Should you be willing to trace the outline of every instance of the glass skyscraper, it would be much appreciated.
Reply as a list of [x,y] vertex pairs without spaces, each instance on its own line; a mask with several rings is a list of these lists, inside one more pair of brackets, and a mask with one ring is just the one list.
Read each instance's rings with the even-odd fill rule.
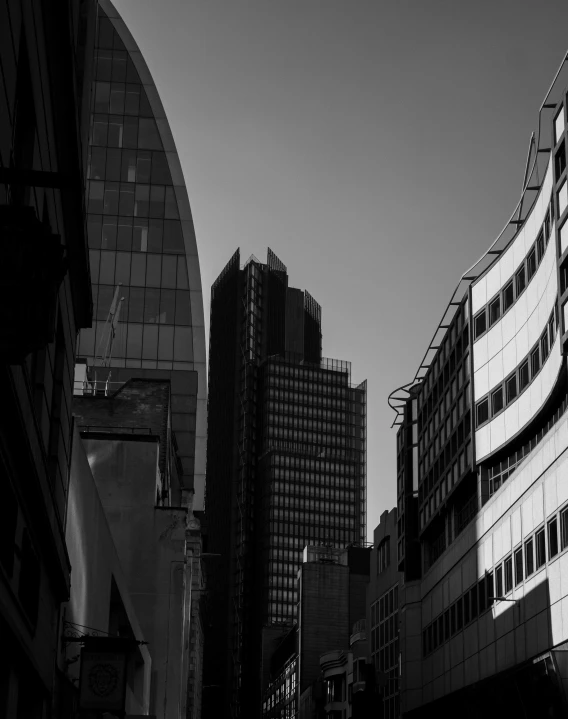
[[[200,273],[195,234],[180,162],[159,95],[140,51],[125,24],[109,0],[99,0],[91,98],[91,121],[88,154],[88,236],[94,309],[93,328],[81,331],[78,355],[86,360],[90,373],[105,377],[102,365],[110,367],[112,381],[121,381],[133,376],[164,376],[172,378],[173,420],[186,489],[195,486],[195,508],[203,508],[205,464],[206,387],[204,323]],[[121,306],[113,322],[107,322],[109,312]],[[194,373],[192,379],[179,373]]]
[[296,577],[305,544],[328,544],[341,547],[366,541],[366,383],[351,385],[350,363],[321,358],[321,308],[308,293],[288,286],[287,269],[269,249],[266,264],[251,257],[241,269],[238,250],[212,287],[210,343],[207,519],[209,550],[219,556],[210,580],[214,607],[213,631],[205,647],[204,684],[215,683],[222,688],[214,695],[204,695],[204,716],[256,716],[260,713],[262,684],[275,637],[296,621],[297,592]]

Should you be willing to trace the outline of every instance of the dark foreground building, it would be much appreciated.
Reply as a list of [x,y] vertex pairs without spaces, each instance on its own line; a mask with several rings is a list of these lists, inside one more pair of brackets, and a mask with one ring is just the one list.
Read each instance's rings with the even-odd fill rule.
[[398,568],[405,573],[399,588],[401,670],[400,689],[401,709],[404,717],[475,716],[565,716],[568,681],[568,490],[566,455],[568,444],[568,377],[568,181],[566,167],[568,66],[565,59],[539,111],[538,130],[531,140],[521,198],[504,230],[480,260],[461,278],[413,381],[393,393],[391,403],[397,411],[398,507]]
[[56,668],[61,632],[59,605],[69,597],[70,567],[64,531],[71,458],[73,372],[77,331],[91,324],[91,298],[84,209],[84,172],[88,132],[88,105],[96,7],[94,2],[34,0],[27,2],[0,0],[0,376],[0,682],[0,716],[23,719],[64,716],[69,682]]
[[366,383],[351,385],[350,363],[321,358],[321,309],[308,293],[289,287],[286,268],[269,249],[266,264],[251,257],[242,269],[238,250],[212,287],[209,381],[209,435],[207,455],[207,512],[209,551],[220,556],[210,560],[214,583],[211,587],[212,616],[211,639],[205,644],[204,717],[257,716],[261,713],[261,691],[269,677],[269,659],[282,629],[295,623],[297,602],[296,577],[305,544],[329,543],[341,547],[365,541],[366,519]]

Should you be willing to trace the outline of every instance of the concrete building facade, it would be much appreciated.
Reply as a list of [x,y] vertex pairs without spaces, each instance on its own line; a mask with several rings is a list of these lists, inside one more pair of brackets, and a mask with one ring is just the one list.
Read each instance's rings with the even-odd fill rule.
[[401,672],[401,705],[404,716],[484,715],[564,716],[567,706],[568,586],[564,580],[568,566],[568,483],[565,476],[565,457],[568,444],[566,345],[568,326],[566,273],[568,197],[566,170],[566,105],[567,67],[564,61],[540,109],[538,130],[531,140],[522,196],[505,229],[477,264],[462,277],[414,380],[390,396],[400,426],[397,436],[398,480],[398,566],[405,578],[399,589]]

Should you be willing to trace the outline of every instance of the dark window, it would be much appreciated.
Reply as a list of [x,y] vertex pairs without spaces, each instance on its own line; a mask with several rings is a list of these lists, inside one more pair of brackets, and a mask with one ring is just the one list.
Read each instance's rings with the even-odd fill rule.
[[518,586],[523,580],[523,563],[522,548],[515,551],[515,586]]
[[520,366],[519,371],[519,389],[521,392],[528,386],[529,382],[529,365],[527,360]]
[[444,632],[443,615],[440,615],[437,620],[438,628],[438,634],[439,642],[441,645],[444,641]]
[[540,352],[538,346],[531,354],[531,376],[534,378],[537,373],[539,372],[540,368]]
[[444,613],[444,635],[446,639],[446,640],[450,638],[450,612],[451,611],[447,610]]
[[544,236],[542,232],[538,236],[536,245],[537,249],[537,255],[538,263],[540,263],[544,254],[545,245],[544,242]]
[[492,414],[493,416],[503,409],[504,404],[503,401],[503,390],[500,386],[492,395]]
[[506,395],[507,403],[512,402],[517,396],[517,380],[516,375],[511,376],[506,382]]
[[525,542],[525,572],[527,578],[534,572],[534,565],[533,542],[532,538]]
[[513,587],[513,574],[512,557],[510,556],[504,561],[504,576],[505,594],[509,593]]
[[555,155],[555,180],[557,183],[566,166],[566,156],[565,145],[563,141]]
[[464,593],[463,602],[464,625],[468,624],[470,620],[470,599],[469,592]]
[[478,604],[477,585],[474,586],[470,591],[471,620],[473,620],[477,617],[478,613]]
[[529,282],[534,275],[536,271],[537,265],[536,256],[536,252],[534,247],[529,254],[527,260],[527,273]]
[[490,304],[489,309],[490,326],[494,324],[501,316],[501,310],[500,297],[498,297]]
[[557,519],[555,516],[548,524],[548,537],[549,555],[549,559],[550,559],[557,555],[559,550],[558,545],[558,524]]
[[463,602],[461,597],[456,603],[456,625],[458,631],[462,629],[463,625]]
[[523,264],[516,274],[516,296],[518,297],[524,290],[526,286],[526,282],[525,269]]
[[545,532],[544,528],[537,532],[536,537],[536,568],[538,569],[542,567],[546,562],[545,536]]
[[455,634],[456,630],[456,606],[454,603],[450,608],[450,617],[451,633],[452,637]]
[[561,512],[560,519],[561,543],[561,549],[564,550],[568,545],[568,507]]
[[493,572],[486,572],[486,588],[487,604],[488,608],[493,605],[493,601],[489,598],[494,596]]
[[476,340],[480,336],[486,331],[487,327],[487,320],[485,310],[484,310],[474,319],[475,335]]
[[487,398],[480,402],[477,406],[477,426],[479,426],[488,420],[489,416],[489,404]]
[[540,347],[541,349],[542,362],[544,363],[549,353],[548,334],[546,330],[541,339]]
[[483,578],[479,580],[478,587],[479,611],[480,615],[487,608],[486,599],[486,588],[485,579]]
[[495,597],[503,597],[503,569],[501,564],[495,569]]
[[503,291],[503,312],[506,312],[511,305],[513,304],[514,300],[514,295],[513,282],[511,281],[506,286]]

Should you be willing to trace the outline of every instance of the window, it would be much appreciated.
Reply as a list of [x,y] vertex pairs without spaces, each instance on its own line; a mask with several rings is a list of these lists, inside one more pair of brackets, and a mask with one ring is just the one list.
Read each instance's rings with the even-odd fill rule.
[[480,336],[486,331],[487,327],[487,322],[485,310],[483,310],[475,319],[474,323],[475,331],[475,337],[476,339]]
[[540,353],[538,345],[531,354],[531,373],[533,378],[539,371],[540,369]]
[[450,617],[451,633],[452,637],[455,634],[456,630],[456,606],[454,603],[450,608]]
[[521,392],[528,386],[529,382],[529,370],[528,359],[520,366],[519,371],[519,389]]
[[561,545],[561,549],[564,550],[568,545],[568,507],[561,512],[560,519]]
[[522,548],[515,551],[515,586],[518,586],[523,580],[523,565]]
[[528,578],[534,571],[534,565],[533,542],[532,538],[525,542],[525,561],[526,577]]
[[506,312],[513,303],[514,301],[514,296],[513,281],[510,281],[506,286],[503,291],[503,312]]
[[493,416],[499,412],[503,409],[503,390],[500,386],[492,395],[492,414]]
[[479,426],[488,420],[489,416],[489,404],[487,398],[480,402],[477,406],[477,426]]
[[536,568],[539,569],[544,565],[546,561],[545,538],[545,532],[544,528],[537,532],[536,537]]
[[450,611],[446,610],[444,614],[444,635],[446,639],[446,640],[450,638]]
[[527,260],[527,273],[529,282],[535,273],[537,265],[535,248],[533,248],[529,254]]
[[470,597],[469,592],[464,593],[463,602],[464,622],[464,626],[468,624],[470,620]]
[[486,592],[485,579],[483,578],[479,580],[478,587],[479,611],[480,615],[487,608],[486,599]]
[[458,631],[462,629],[463,625],[463,602],[461,597],[456,603],[456,625]]
[[536,247],[537,249],[537,255],[538,263],[540,263],[544,254],[544,250],[545,246],[544,241],[544,236],[542,232],[542,230],[537,239]]
[[477,617],[478,613],[478,602],[477,589],[477,585],[474,585],[470,592],[471,619],[473,620]]
[[496,568],[495,575],[495,587],[496,597],[503,597],[503,568],[501,564]]
[[517,396],[517,380],[516,375],[511,376],[506,382],[506,400],[508,404],[514,400]]
[[546,359],[549,353],[548,334],[546,330],[541,339],[540,345],[542,360],[543,364]]
[[505,594],[508,594],[512,590],[513,586],[513,578],[512,557],[510,556],[504,561],[504,576]]
[[558,540],[557,519],[555,516],[548,524],[548,539],[549,555],[549,559],[551,559],[557,555],[559,550],[558,547]]
[[526,281],[525,270],[524,265],[517,271],[515,279],[516,279],[516,296],[518,297],[524,290],[526,286]]
[[501,310],[500,297],[498,297],[489,305],[489,318],[490,326],[494,324],[500,318],[501,314]]
[[493,601],[489,598],[494,596],[493,572],[486,572],[486,585],[487,607],[492,607]]

